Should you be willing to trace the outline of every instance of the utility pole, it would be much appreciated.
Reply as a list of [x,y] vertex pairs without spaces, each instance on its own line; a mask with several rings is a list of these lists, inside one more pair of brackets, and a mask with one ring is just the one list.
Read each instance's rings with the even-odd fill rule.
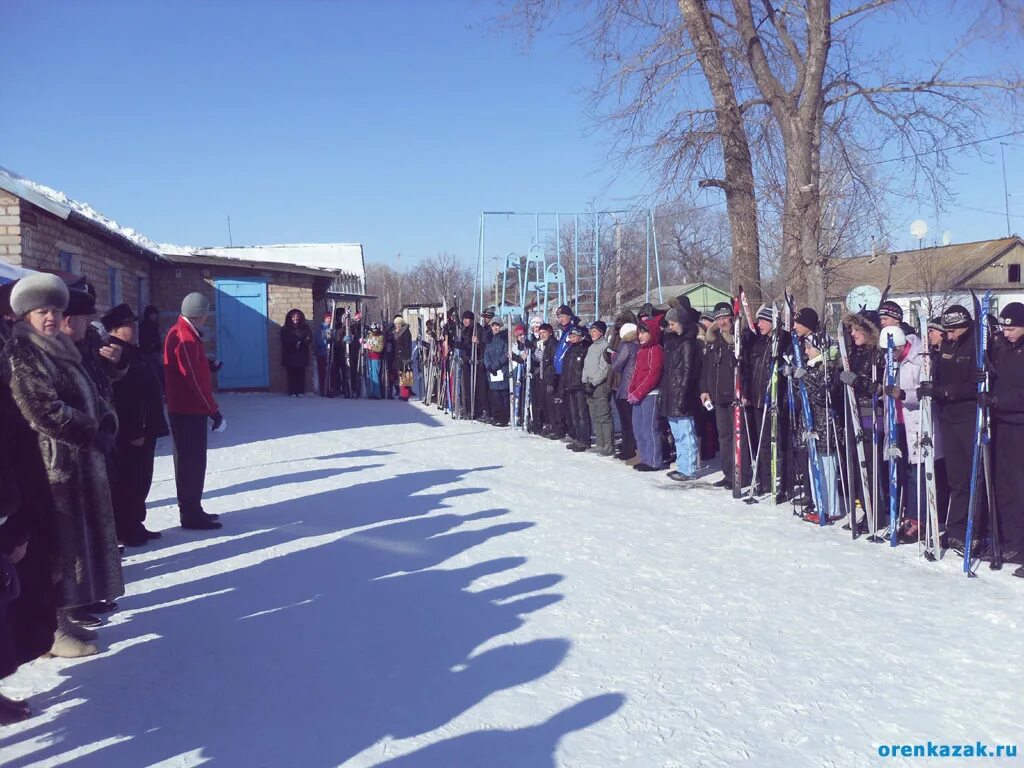
[[1012,233],[1009,210],[1007,178],[1005,159],[1005,152],[1006,142],[1000,142],[1001,156],[1004,187],[1004,202],[1007,230],[1007,236],[1009,237]]

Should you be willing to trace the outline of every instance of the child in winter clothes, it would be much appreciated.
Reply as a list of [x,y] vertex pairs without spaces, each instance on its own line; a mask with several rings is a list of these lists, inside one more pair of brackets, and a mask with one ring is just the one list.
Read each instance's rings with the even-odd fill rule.
[[328,378],[327,364],[329,353],[329,345],[332,334],[332,314],[328,311],[324,316],[315,340],[315,347],[317,379],[321,396],[331,396],[330,385]]
[[636,355],[639,348],[637,341],[638,328],[634,322],[625,322],[619,329],[619,339],[617,347],[613,350],[609,349],[611,363],[609,372],[614,386],[615,404],[621,426],[621,443],[616,457],[623,461],[636,460],[636,442],[632,423],[633,407],[628,400],[628,391],[636,361]]
[[585,360],[591,342],[586,329],[575,324],[568,332],[568,350],[565,356],[561,378],[566,410],[571,425],[570,435],[575,439],[565,447],[580,453],[590,448],[592,427],[583,377]]
[[605,353],[609,343],[605,337],[607,326],[603,321],[597,320],[590,326],[591,345],[587,351],[583,368],[582,381],[591,423],[596,437],[596,443],[593,450],[603,456],[610,456],[614,454],[613,441],[613,427],[610,403],[609,374],[609,365]]
[[383,395],[381,379],[381,368],[383,359],[385,339],[380,324],[374,322],[371,326],[369,335],[364,339],[362,343],[366,353],[367,370],[366,370],[368,397],[372,399],[381,399]]
[[491,337],[484,348],[483,363],[488,375],[488,420],[496,426],[508,426],[510,416],[508,371],[509,361],[507,335],[502,332],[503,327],[501,319],[493,318],[490,323]]
[[663,462],[660,430],[658,424],[658,390],[663,364],[663,349],[660,344],[660,319],[646,318],[638,328],[639,349],[637,353],[635,366],[628,390],[628,401],[633,407],[633,427],[641,459],[633,468],[639,471],[659,471]]

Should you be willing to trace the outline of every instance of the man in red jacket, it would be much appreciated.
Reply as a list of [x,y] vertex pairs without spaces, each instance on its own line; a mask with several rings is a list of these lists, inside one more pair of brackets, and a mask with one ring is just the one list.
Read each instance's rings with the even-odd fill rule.
[[198,530],[218,529],[222,527],[217,515],[205,514],[201,503],[205,480],[207,444],[206,421],[211,418],[213,431],[222,432],[227,425],[212,394],[210,366],[205,354],[201,332],[209,312],[209,301],[201,293],[190,293],[182,302],[181,315],[166,335],[164,353],[166,397],[171,431],[174,443],[174,461],[177,497],[182,528]]

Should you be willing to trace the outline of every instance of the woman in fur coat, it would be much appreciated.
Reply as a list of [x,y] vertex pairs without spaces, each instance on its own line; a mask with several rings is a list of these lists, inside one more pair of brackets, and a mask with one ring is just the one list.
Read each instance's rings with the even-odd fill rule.
[[113,601],[125,592],[116,538],[104,454],[112,446],[118,425],[110,405],[100,397],[83,365],[78,349],[59,328],[68,299],[67,287],[56,276],[41,274],[22,279],[11,294],[12,309],[22,320],[16,324],[6,350],[12,397],[21,414],[34,431],[47,474],[52,505],[53,546],[50,567],[57,593],[58,623],[52,654],[62,656],[81,656],[97,652],[88,642],[95,634],[70,622],[69,610],[101,601]]

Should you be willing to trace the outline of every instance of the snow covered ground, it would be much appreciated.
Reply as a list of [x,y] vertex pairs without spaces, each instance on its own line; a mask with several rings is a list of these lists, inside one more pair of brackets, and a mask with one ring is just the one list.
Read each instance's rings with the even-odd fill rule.
[[[821,768],[921,764],[921,759],[879,757],[879,744],[1024,742],[1023,583],[1005,571],[968,581],[953,558],[926,564],[912,545],[894,551],[795,520],[787,507],[747,506],[718,491],[673,489],[663,476],[636,473],[611,459],[567,453],[562,444],[443,417],[435,410],[398,402],[293,400],[271,395],[222,396],[230,429],[211,438],[206,510],[221,514],[225,529],[205,536],[176,529],[173,474],[167,444],[160,447],[149,524],[166,531],[162,540],[124,560],[129,592],[100,638],[106,652],[82,661],[39,660],[5,683],[7,695],[30,696],[39,716],[0,731],[0,764],[13,767],[135,768],[143,766],[473,768],[744,766]],[[992,766],[1021,765],[1018,760],[988,759]]]

